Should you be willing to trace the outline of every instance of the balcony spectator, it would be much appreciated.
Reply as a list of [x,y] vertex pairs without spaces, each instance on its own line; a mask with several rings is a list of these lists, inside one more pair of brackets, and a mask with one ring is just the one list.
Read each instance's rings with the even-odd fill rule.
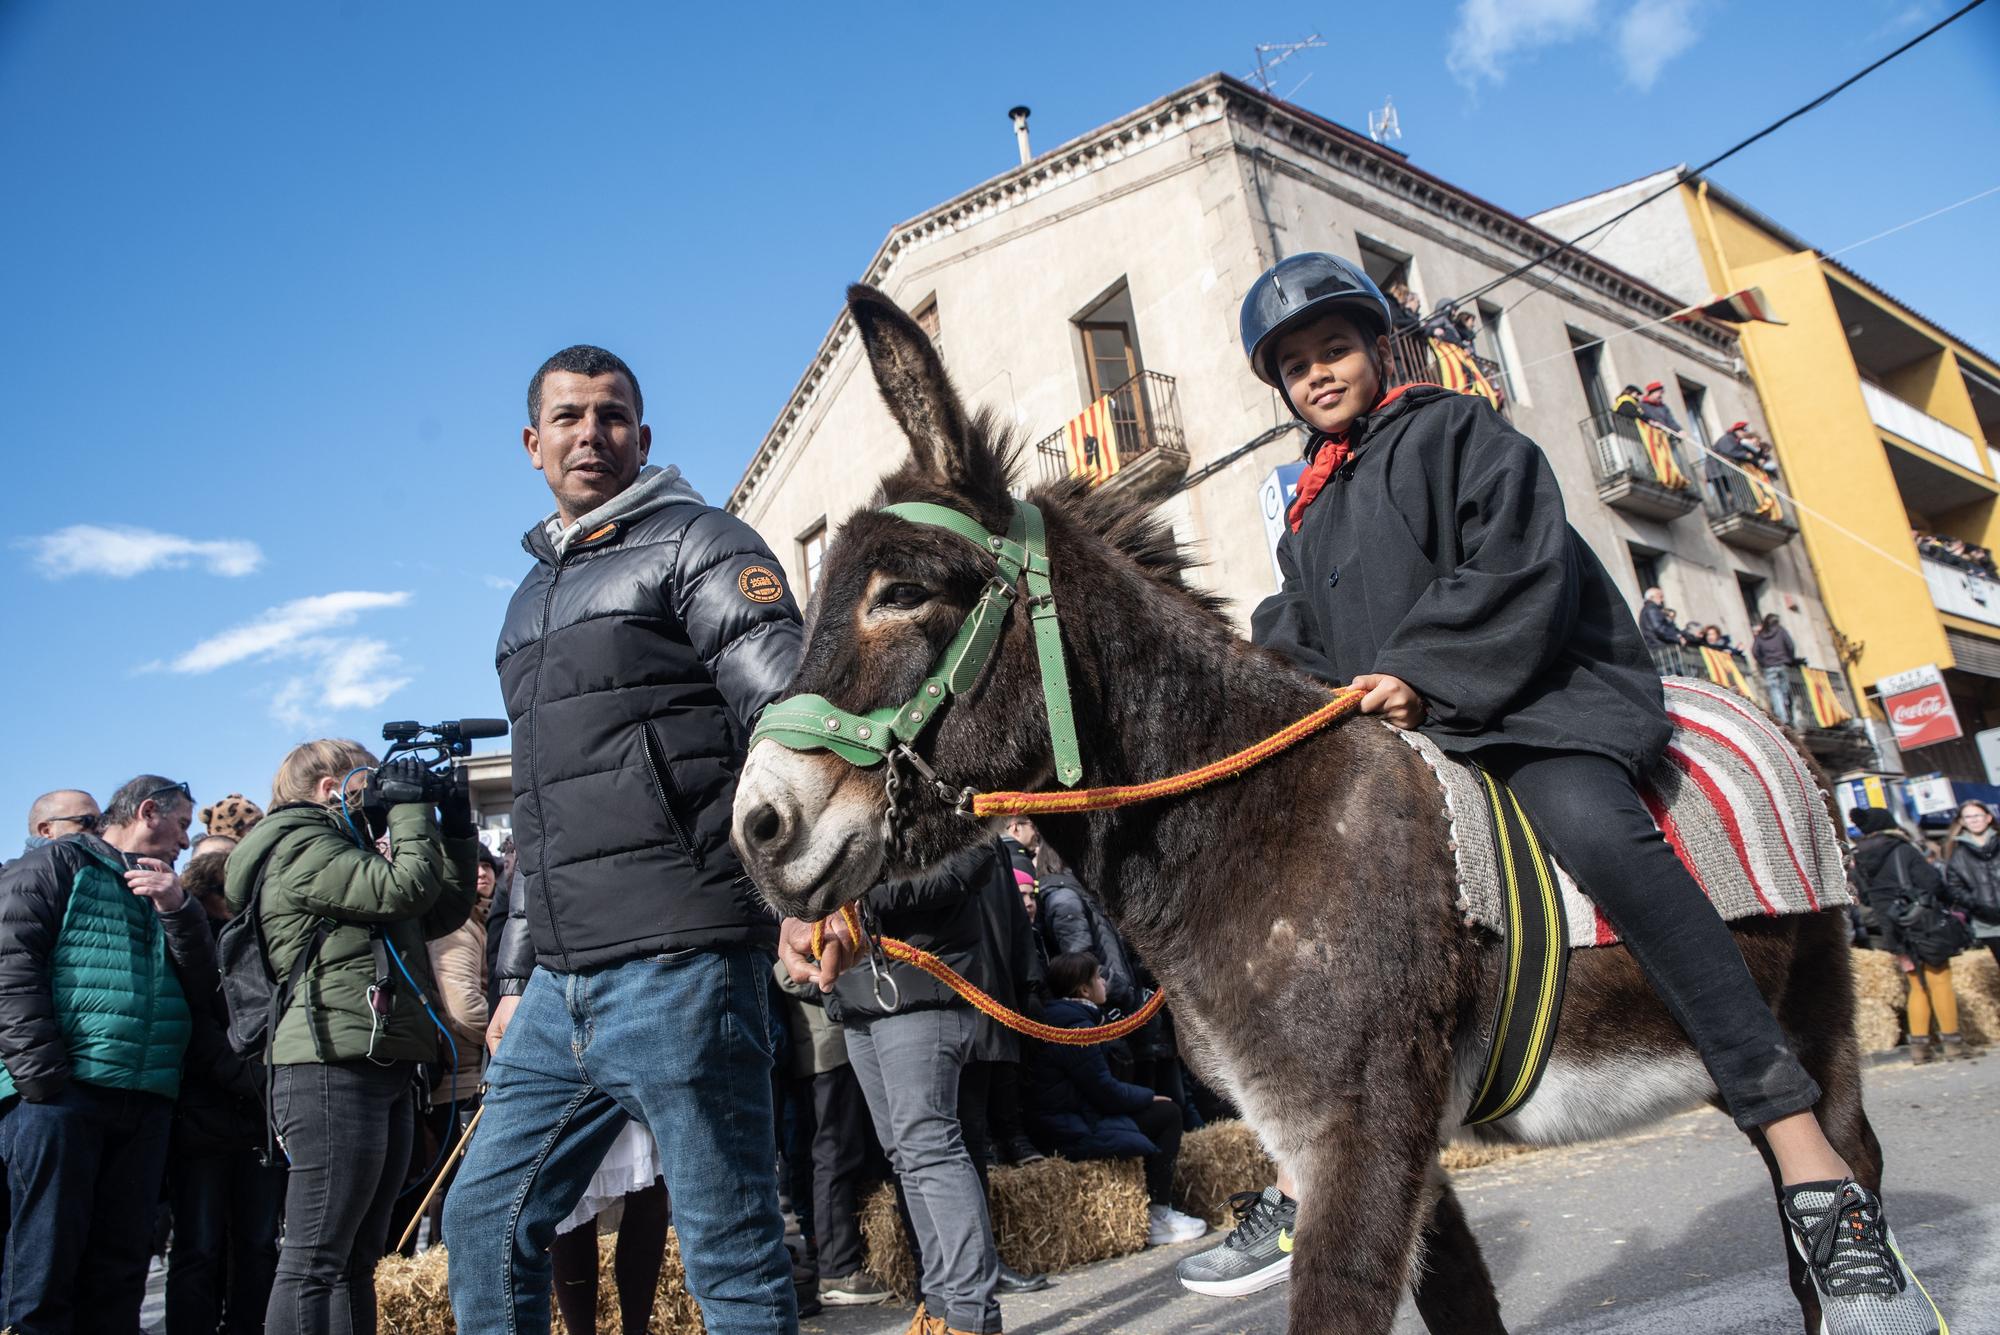
[[145,774],[120,787],[105,812],[100,835],[62,836],[10,864],[0,876],[0,1092],[0,1158],[7,1166],[10,1217],[0,1295],[0,1327],[24,1332],[138,1329],[157,1204],[167,1169],[174,1099],[180,1091],[182,1061],[198,1018],[188,998],[207,996],[218,988],[210,934],[201,908],[186,892],[171,866],[185,848],[194,805],[185,784]]
[[1405,281],[1399,279],[1391,283],[1385,290],[1392,303],[1392,314],[1394,321],[1392,334],[1400,334],[1418,325],[1422,320],[1421,301]]
[[[165,1287],[166,1335],[258,1335],[263,1329],[278,1259],[278,1237],[286,1184],[284,1162],[266,1162],[267,1134],[263,1104],[264,1070],[260,1062],[239,1056],[226,1041],[227,1009],[218,988],[203,994],[211,1023],[196,1029],[191,1039],[174,1116],[168,1186],[174,1229]],[[225,892],[228,834],[209,834],[183,874],[183,887],[202,908],[212,937],[231,916]]]
[[1663,590],[1656,585],[1645,590],[1639,619],[1642,636],[1649,648],[1678,648],[1683,642],[1679,627],[1675,625],[1672,611],[1665,607]]
[[1792,639],[1776,612],[1763,616],[1753,637],[1751,659],[1762,677],[1773,714],[1787,726],[1799,726],[1796,702],[1791,688],[1790,671],[1805,661],[1798,656]]
[[1750,430],[1748,422],[1739,420],[1720,436],[1711,447],[1713,453],[1736,464],[1758,467],[1768,475],[1777,476],[1778,468],[1767,444],[1757,434]]
[[1684,434],[1684,430],[1665,402],[1663,382],[1653,381],[1648,383],[1640,397],[1639,404],[1640,416],[1677,436]]
[[[1170,1190],[1183,1129],[1181,1112],[1170,1097],[1114,1077],[1102,1047],[1036,1043],[1030,1068],[1030,1115],[1045,1146],[1070,1160],[1142,1157],[1149,1199],[1149,1245],[1166,1245],[1201,1237],[1208,1231],[1205,1221],[1180,1213],[1170,1204]],[[1051,961],[1050,986],[1060,996],[1047,1007],[1047,1023],[1064,1028],[1084,1028],[1103,1023],[1107,986],[1104,970],[1094,956],[1080,952],[1062,955]]]
[[1614,414],[1636,420],[1644,417],[1642,402],[1644,392],[1635,384],[1627,383],[1614,399],[1613,408]]
[[1478,323],[1473,312],[1458,308],[1455,304],[1447,302],[1438,308],[1424,323],[1424,332],[1428,337],[1458,346],[1469,353],[1474,352]]
[[54,790],[41,796],[32,803],[28,819],[28,834],[23,852],[30,852],[57,839],[95,833],[102,822],[102,814],[96,801],[89,793],[81,790]]
[[1727,653],[1738,660],[1745,658],[1743,652],[1734,645],[1732,638],[1717,625],[1712,624],[1703,628],[1700,647],[1719,650]]

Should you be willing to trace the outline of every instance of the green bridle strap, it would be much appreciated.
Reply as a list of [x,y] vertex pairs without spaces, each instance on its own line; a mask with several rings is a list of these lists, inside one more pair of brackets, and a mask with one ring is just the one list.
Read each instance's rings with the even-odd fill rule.
[[1083,771],[1051,583],[1044,520],[1037,506],[1017,500],[1006,536],[991,533],[971,517],[945,506],[919,502],[885,506],[882,512],[909,522],[950,531],[993,555],[998,569],[914,696],[902,705],[857,715],[818,695],[792,696],[772,703],[761,713],[750,744],[767,737],[792,750],[826,749],[857,766],[869,768],[916,741],[940,706],[951,696],[969,691],[989,664],[1015,596],[1014,585],[1024,580],[1058,781],[1067,787],[1080,781]]

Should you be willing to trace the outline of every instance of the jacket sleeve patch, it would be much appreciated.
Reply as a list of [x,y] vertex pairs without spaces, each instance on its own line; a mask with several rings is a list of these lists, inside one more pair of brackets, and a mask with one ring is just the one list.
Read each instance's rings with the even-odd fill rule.
[[778,574],[770,567],[759,564],[745,567],[739,574],[737,581],[740,593],[749,601],[760,604],[777,603],[784,595],[784,587]]

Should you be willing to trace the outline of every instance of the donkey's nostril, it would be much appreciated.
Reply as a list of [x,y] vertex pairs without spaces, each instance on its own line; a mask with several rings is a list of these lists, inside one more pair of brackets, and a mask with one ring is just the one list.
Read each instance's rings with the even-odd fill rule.
[[765,848],[777,842],[784,832],[785,823],[776,807],[767,801],[759,804],[748,813],[744,822],[744,831],[747,839],[754,847]]

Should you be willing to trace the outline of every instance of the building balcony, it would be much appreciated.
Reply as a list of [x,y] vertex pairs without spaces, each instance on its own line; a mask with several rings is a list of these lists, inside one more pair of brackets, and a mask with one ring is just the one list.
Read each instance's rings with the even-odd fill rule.
[[1615,508],[1646,518],[1668,522],[1690,512],[1702,504],[1701,495],[1687,470],[1678,437],[1636,418],[1606,411],[1583,419],[1579,426],[1591,452],[1600,499]]
[[1161,493],[1186,475],[1189,461],[1174,377],[1143,371],[1103,395],[1066,424],[1035,443],[1034,450],[1044,482],[1073,476],[1096,486],[1129,488],[1141,494]]
[[1934,606],[1938,611],[2000,628],[2000,582],[1981,573],[1924,556],[1920,563]]
[[1981,444],[1965,433],[1881,388],[1864,380],[1861,389],[1871,419],[1877,427],[1916,447],[1976,474],[1987,475],[1988,468]]
[[1744,550],[1766,554],[1793,538],[1798,530],[1794,518],[1775,488],[1743,473],[1713,455],[1702,462],[1707,474],[1703,500],[1711,530],[1720,541]]
[[1794,730],[1822,763],[1842,769],[1874,765],[1873,747],[1844,673],[1836,669],[1811,669],[1793,665],[1782,670],[1788,709],[1781,709],[1762,670],[1721,650],[1709,655],[1694,647],[1656,646],[1649,649],[1660,676],[1684,676],[1707,681],[1744,695],[1777,721]]
[[1436,384],[1485,398],[1504,415],[1510,414],[1502,365],[1452,341],[1435,339],[1414,326],[1393,334],[1386,389],[1410,383]]

